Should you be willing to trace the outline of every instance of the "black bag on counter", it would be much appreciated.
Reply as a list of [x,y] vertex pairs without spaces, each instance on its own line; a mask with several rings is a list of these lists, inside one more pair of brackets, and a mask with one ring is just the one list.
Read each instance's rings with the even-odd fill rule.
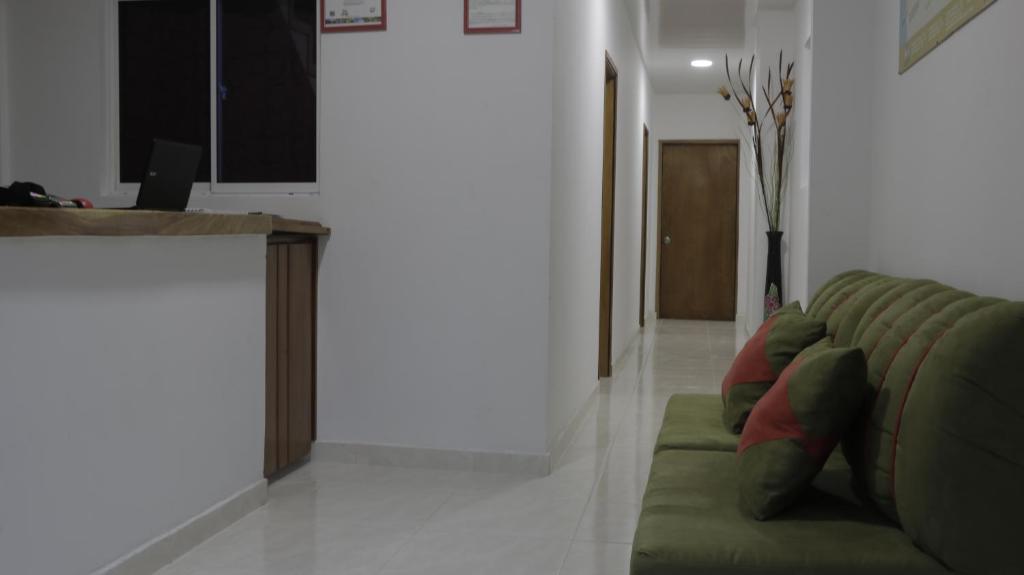
[[30,182],[13,182],[8,189],[0,187],[0,206],[29,207],[62,207],[75,208],[84,207],[82,201],[68,200],[47,194],[45,190],[41,185]]
[[0,206],[16,206],[25,207],[40,206],[49,207],[54,205],[53,201],[47,195],[44,188],[37,184],[29,182],[13,182],[8,189],[0,187]]

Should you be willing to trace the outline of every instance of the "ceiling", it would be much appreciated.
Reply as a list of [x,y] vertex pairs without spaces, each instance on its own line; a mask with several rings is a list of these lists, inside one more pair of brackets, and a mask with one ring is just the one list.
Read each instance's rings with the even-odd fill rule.
[[[768,9],[792,9],[796,0],[624,0],[646,63],[654,91],[658,93],[712,93],[722,84],[725,73],[724,62],[726,53],[732,58],[747,57],[754,50],[747,46],[748,32],[758,11]],[[704,69],[691,68],[690,61],[700,58],[712,60],[714,66]]]

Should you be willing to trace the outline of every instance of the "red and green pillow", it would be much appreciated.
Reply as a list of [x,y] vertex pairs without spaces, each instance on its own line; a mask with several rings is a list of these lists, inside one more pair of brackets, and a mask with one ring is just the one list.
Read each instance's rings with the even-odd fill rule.
[[766,320],[737,356],[722,385],[723,411],[723,424],[734,433],[740,433],[751,411],[760,398],[768,391],[782,372],[800,352],[824,337],[826,330],[826,322],[806,317],[801,310],[799,302],[794,302],[782,308]]
[[835,348],[826,338],[803,352],[783,371],[776,383],[755,406],[743,431],[738,449],[741,506],[758,520],[768,519],[789,507],[812,482],[841,438],[852,425],[869,394],[864,353],[858,348]]

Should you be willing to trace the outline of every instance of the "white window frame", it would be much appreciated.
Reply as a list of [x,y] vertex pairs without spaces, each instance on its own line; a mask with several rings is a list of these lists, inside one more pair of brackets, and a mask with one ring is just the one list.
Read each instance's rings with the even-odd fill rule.
[[[306,183],[217,183],[217,108],[217,39],[217,0],[208,0],[210,7],[211,76],[210,81],[211,130],[210,137],[211,182],[196,182],[191,190],[194,197],[233,196],[319,196],[321,179],[322,105],[323,69],[321,60],[322,38],[319,25],[321,2],[315,1],[316,66],[317,70],[316,103],[316,182]],[[109,153],[107,165],[110,170],[104,196],[136,196],[141,184],[120,182],[120,113],[118,4],[123,0],[107,0],[107,18],[109,33],[107,37],[107,105]]]

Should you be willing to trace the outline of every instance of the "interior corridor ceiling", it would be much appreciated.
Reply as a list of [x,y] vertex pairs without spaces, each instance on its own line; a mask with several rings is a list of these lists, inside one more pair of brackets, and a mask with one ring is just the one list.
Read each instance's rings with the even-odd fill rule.
[[[758,10],[791,9],[796,0],[623,0],[627,6],[637,39],[647,65],[653,89],[657,93],[712,93],[723,83],[725,54],[729,53],[730,58],[749,57],[755,37],[753,25]],[[713,61],[711,68],[699,69],[691,68],[690,61],[703,58]]]

